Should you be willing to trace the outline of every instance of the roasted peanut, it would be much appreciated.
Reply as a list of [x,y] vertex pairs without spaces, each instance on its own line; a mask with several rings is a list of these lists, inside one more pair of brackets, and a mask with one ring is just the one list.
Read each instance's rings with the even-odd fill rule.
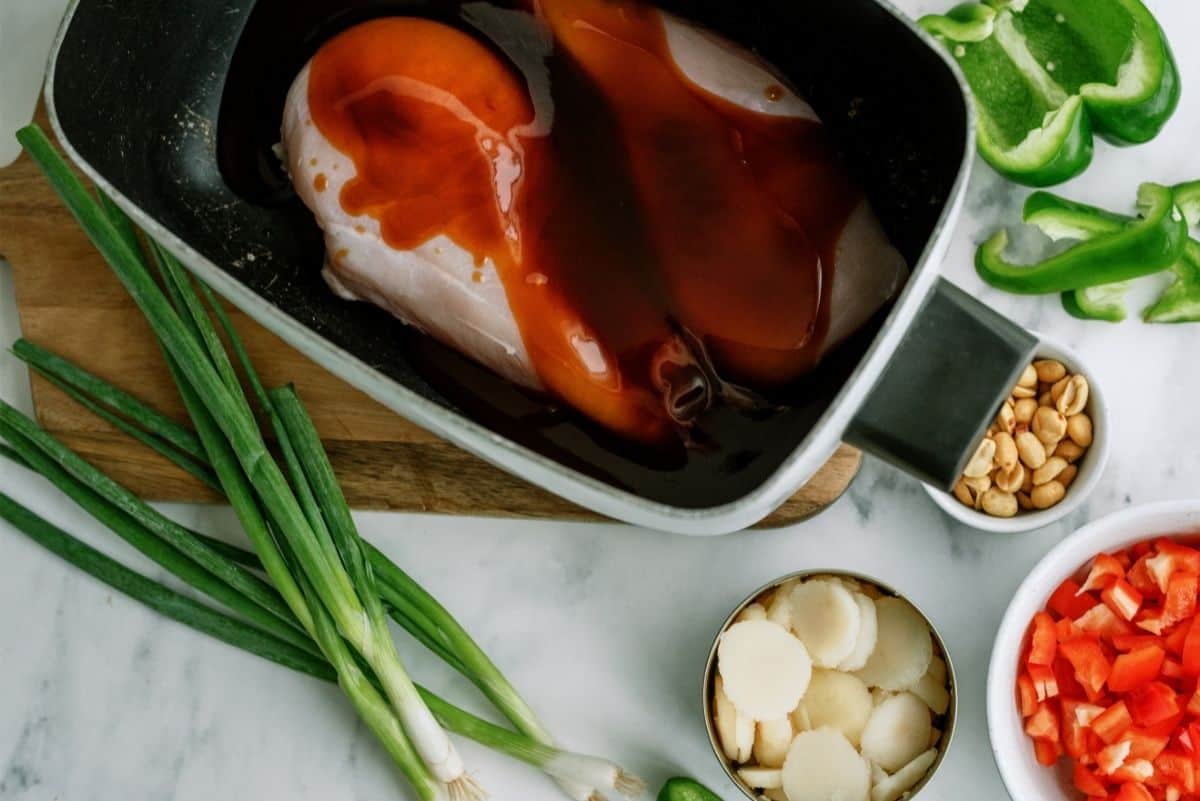
[[1074,415],[1067,419],[1066,433],[1073,442],[1083,448],[1090,447],[1093,441],[1093,431],[1092,422],[1089,416],[1083,413]]
[[1066,375],[1067,371],[1064,365],[1060,361],[1049,359],[1035,361],[1033,364],[1038,380],[1047,383],[1052,384],[1058,381]]
[[981,504],[983,511],[991,516],[1005,518],[1015,516],[1018,510],[1018,504],[1014,494],[993,488],[984,493]]
[[993,477],[994,486],[1003,492],[1014,493],[1021,489],[1025,480],[1025,468],[1018,462],[1014,461],[1011,467],[998,469]]
[[1045,451],[1047,459],[1055,455],[1058,447],[1061,442],[1046,444],[1045,447]]
[[976,478],[986,476],[991,473],[994,466],[994,460],[996,452],[996,442],[990,438],[986,438],[980,444],[964,470],[963,475],[969,478]]
[[1023,398],[1016,401],[1013,406],[1014,416],[1016,423],[1029,425],[1032,421],[1034,415],[1038,407],[1037,399],[1033,398]]
[[969,507],[974,508],[975,503],[975,499],[970,488],[962,478],[955,485],[953,489],[953,493],[960,502]]
[[1054,384],[1050,390],[1051,400],[1056,403],[1063,393],[1070,381],[1070,377],[1065,377]]
[[996,446],[994,456],[995,464],[1002,470],[1010,470],[1018,461],[1019,457],[1014,438],[1008,433],[1001,431],[992,437]]
[[1016,493],[1016,497],[1019,506],[1022,510],[1031,511],[1034,509],[1033,505],[1028,493],[1024,491]]
[[1033,432],[1028,431],[1019,433],[1015,439],[1020,459],[1026,466],[1035,470],[1043,465],[1046,461],[1045,448],[1040,439]]
[[1089,398],[1089,385],[1086,378],[1081,375],[1075,375],[1070,378],[1065,389],[1056,401],[1056,409],[1066,417],[1070,417],[1080,413],[1085,409]]
[[1011,393],[1012,398],[1017,399],[1034,398],[1038,395],[1036,387],[1032,387],[1016,386]]
[[1001,407],[996,417],[994,425],[1001,431],[1011,435],[1015,428],[1016,422],[1013,402],[1009,399]]
[[1084,449],[1072,440],[1068,438],[1058,443],[1054,455],[1062,458],[1071,465],[1084,455]]
[[1036,388],[1038,381],[1038,375],[1034,366],[1031,364],[1026,366],[1018,382],[1018,386],[1028,388]]
[[1078,468],[1075,464],[1070,464],[1059,474],[1056,480],[1066,488],[1069,488],[1077,476]]
[[1053,406],[1053,399],[1050,390],[1046,390],[1038,396],[1038,403],[1040,407],[1048,407]]
[[1055,505],[1061,501],[1065,495],[1065,489],[1064,485],[1057,481],[1051,481],[1034,488],[1030,496],[1032,502],[1035,508],[1041,510],[1047,509]]
[[1033,432],[1041,442],[1048,444],[1056,443],[1067,434],[1067,418],[1052,407],[1040,407],[1034,417],[1032,428]]
[[1033,474],[1033,470],[1023,466],[1024,470],[1024,476],[1021,488],[1020,488],[1022,492],[1028,495],[1033,490],[1033,482],[1032,478]]
[[1046,463],[1040,468],[1034,471],[1033,478],[1033,482],[1035,486],[1042,485],[1056,479],[1066,469],[1068,465],[1066,461],[1060,457],[1055,456],[1048,459]]

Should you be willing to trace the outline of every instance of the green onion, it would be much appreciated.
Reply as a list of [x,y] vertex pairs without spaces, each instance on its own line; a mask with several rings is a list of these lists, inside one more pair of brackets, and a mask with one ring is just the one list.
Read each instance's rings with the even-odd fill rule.
[[[374,621],[368,620],[358,595],[343,566],[331,560],[306,521],[284,477],[268,451],[252,414],[234,398],[203,348],[151,278],[136,247],[129,243],[58,155],[39,128],[31,126],[18,131],[18,139],[39,166],[142,311],[166,351],[225,436],[251,486],[291,548],[304,575],[334,619],[339,631],[375,669],[398,715],[430,768],[442,771],[441,780],[450,784],[450,794],[469,799],[479,795],[448,739],[418,695],[398,659],[390,636],[382,639]],[[425,801],[440,798],[441,792],[432,792],[424,771],[399,763]]]
[[[553,775],[573,780],[562,785],[578,799],[598,795],[574,781],[628,793],[634,784],[607,761],[561,754],[551,747],[545,730],[500,673],[439,604],[407,585],[377,581],[374,570],[375,552],[361,541],[318,438],[295,394],[281,389],[267,399],[227,318],[206,287],[200,285],[250,377],[256,396],[278,432],[291,483],[271,456],[221,340],[181,264],[154,242],[148,244],[174,307],[151,276],[132,222],[106,196],[97,203],[35,125],[17,135],[142,311],[160,343],[197,431],[202,449],[258,553],[259,560],[282,595],[257,591],[270,586],[218,550],[150,509],[39,430],[27,426],[0,406],[0,417],[78,480],[244,595],[315,638],[354,704],[426,801],[442,797],[443,788],[453,798],[472,799],[481,794],[398,657],[386,623],[382,593],[392,614],[422,642],[479,686],[523,730],[542,741],[542,768]],[[389,711],[356,661],[361,656],[393,707]],[[188,450],[155,448],[178,464]]]
[[25,339],[20,339],[11,347],[15,355],[38,369],[43,375],[53,376],[70,385],[104,405],[115,410],[135,424],[165,440],[174,447],[194,458],[203,460],[205,455],[202,445],[195,433],[162,414],[148,409],[138,399],[65,359],[44,349]]
[[[516,727],[539,745],[557,756],[561,755],[533,711],[470,636],[444,607],[417,582],[368,542],[362,541],[368,560],[376,576],[381,596],[394,620],[415,638],[479,688]],[[198,283],[238,358],[254,396],[280,429],[281,449],[293,475],[296,471],[294,452],[259,378],[228,318],[203,283]],[[230,548],[230,559],[251,567],[260,567],[256,555],[215,540],[206,540],[213,544]],[[610,776],[613,789],[620,778],[625,786],[637,781],[607,761],[588,757],[604,767],[604,775]],[[559,781],[569,796],[582,800],[594,797],[587,785],[566,778]],[[161,413],[135,399],[138,419],[153,418]],[[73,370],[81,369],[64,358],[56,369],[62,371],[60,378],[69,382]],[[447,726],[438,708],[430,703],[432,712]],[[298,494],[304,503],[307,494],[302,491]],[[457,733],[464,733],[453,727],[446,726]],[[559,763],[571,766],[570,760]]]
[[[242,592],[203,567],[180,550],[167,544],[138,521],[111,504],[60,466],[6,423],[0,421],[0,436],[7,440],[25,464],[42,475],[85,510],[139,551],[184,581],[209,595],[230,609],[242,615],[260,630],[276,632],[279,637],[299,648],[317,653],[310,640],[299,630],[289,625],[275,627],[276,617]],[[225,562],[224,558],[217,554],[216,559]]]
[[[296,649],[292,645],[142,576],[41,518],[0,492],[0,517],[43,547],[112,588],[177,622],[272,662],[327,682],[337,682],[338,674],[325,659]],[[419,691],[439,721],[448,729],[497,751],[535,765],[556,759],[561,754],[459,708],[420,686]],[[0,454],[18,461],[16,452],[0,446]]]
[[4,494],[0,492],[0,516],[45,548],[108,585],[164,615],[227,643],[251,652],[261,654],[282,665],[324,679],[331,677],[332,670],[317,657],[283,640],[221,613],[145,578],[38,517]]

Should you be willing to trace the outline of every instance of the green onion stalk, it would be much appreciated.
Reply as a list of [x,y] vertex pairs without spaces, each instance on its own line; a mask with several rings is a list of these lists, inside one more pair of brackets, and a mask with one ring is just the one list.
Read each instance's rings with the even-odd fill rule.
[[[297,566],[345,639],[372,668],[413,746],[421,757],[421,763],[399,764],[425,801],[437,801],[445,797],[467,801],[483,797],[482,791],[468,774],[456,750],[414,688],[384,627],[371,602],[363,602],[373,588],[361,581],[357,585],[328,539],[322,541],[303,514],[290,485],[268,450],[257,423],[244,402],[239,401],[204,348],[165,297],[147,269],[135,240],[119,229],[58,156],[40,129],[28,126],[17,136],[107,261],[147,319],[163,347],[228,442],[245,477],[262,507],[295,555]],[[253,502],[231,498],[244,521]],[[299,599],[289,601],[297,617],[303,620]],[[445,786],[438,788],[430,776]]]
[[[35,542],[110,587],[175,621],[259,657],[326,682],[340,682],[343,675],[326,659],[295,647],[283,640],[143,576],[46,521],[5,494],[0,492],[0,517]],[[467,737],[491,749],[539,768],[572,760],[588,760],[592,758],[566,754],[465,711],[424,688],[417,688],[441,724],[454,733]],[[333,644],[335,629],[326,615],[320,615],[323,637],[328,637],[345,674],[353,678],[365,697],[374,696],[376,700],[367,716],[368,725],[375,727],[371,714],[390,715],[390,708],[379,694],[376,682],[360,668],[347,647]],[[18,463],[24,462],[17,450],[0,445],[0,455]],[[390,741],[400,741],[402,732],[393,737],[380,737],[387,749]],[[395,724],[382,718],[377,723],[385,728]]]
[[[0,431],[21,461],[44,475],[91,513],[142,551],[157,538],[177,557],[163,556],[160,564],[293,648],[324,657],[352,702],[425,801],[476,798],[482,795],[443,730],[444,726],[531,763],[555,777],[574,799],[600,799],[602,789],[631,795],[641,793],[641,783],[606,760],[560,752],[528,706],[448,612],[388,559],[361,539],[311,420],[291,387],[265,392],[233,327],[205,285],[198,284],[238,356],[261,411],[270,419],[283,452],[287,477],[268,452],[255,416],[208,312],[182,266],[154,241],[148,244],[170,302],[151,276],[132,223],[106,196],[97,203],[35,126],[17,135],[151,322],[196,430],[191,431],[63,359],[22,340],[13,350],[90,410],[226,494],[255,549],[254,555],[186,530],[153,510],[8,407],[0,405]],[[399,658],[385,621],[387,613],[446,662],[472,680],[520,730],[520,736],[492,724],[469,724],[413,684]],[[218,579],[215,585],[186,566],[189,560]],[[260,566],[272,581],[273,587],[246,569]]]

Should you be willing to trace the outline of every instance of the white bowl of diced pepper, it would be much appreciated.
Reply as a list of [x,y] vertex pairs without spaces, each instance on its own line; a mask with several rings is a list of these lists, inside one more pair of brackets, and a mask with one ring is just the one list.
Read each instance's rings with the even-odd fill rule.
[[1014,533],[1044,527],[1070,514],[1091,494],[1108,460],[1109,420],[1103,394],[1094,376],[1088,373],[1078,355],[1064,345],[1042,337],[1036,355],[1000,409],[951,493],[926,485],[926,491],[947,514],[974,528],[1001,533]]

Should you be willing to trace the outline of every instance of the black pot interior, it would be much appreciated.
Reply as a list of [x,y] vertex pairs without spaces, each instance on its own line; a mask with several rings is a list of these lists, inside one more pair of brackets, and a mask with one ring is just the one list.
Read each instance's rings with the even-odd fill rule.
[[[416,14],[454,21],[459,4],[445,0],[175,0],[80,1],[58,56],[52,91],[62,132],[80,155],[126,197],[212,262],[297,321],[427,399],[460,412],[524,446],[574,469],[651,500],[687,508],[711,507],[735,500],[761,484],[805,438],[853,370],[879,329],[883,314],[809,376],[778,394],[770,411],[715,410],[699,424],[694,446],[647,450],[617,439],[568,410],[518,389],[370,306],[335,299],[319,276],[324,251],[318,228],[282,178],[272,156],[287,87],[322,40],[359,21],[384,14]],[[968,141],[965,101],[949,67],[914,34],[872,0],[756,0],[671,0],[660,4],[759,52],[789,78],[828,124],[893,241],[913,266],[918,263],[950,195]]]

